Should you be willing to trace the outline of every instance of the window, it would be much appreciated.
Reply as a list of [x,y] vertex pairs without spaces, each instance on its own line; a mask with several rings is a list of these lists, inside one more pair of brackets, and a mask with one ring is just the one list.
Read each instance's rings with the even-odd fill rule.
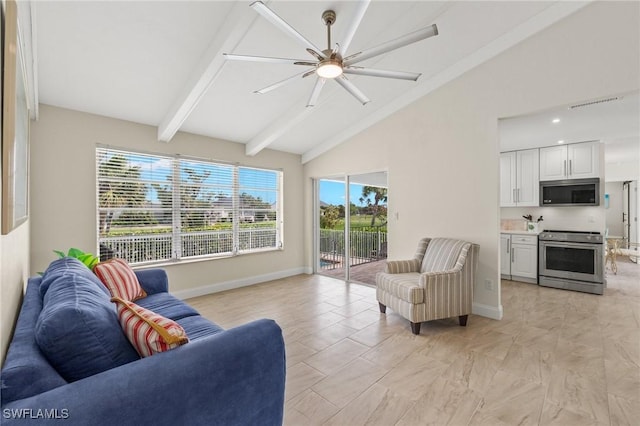
[[123,258],[132,264],[203,257],[235,255],[241,253],[278,249],[282,246],[282,172],[213,162],[176,156],[152,155],[98,147],[96,151],[98,240],[101,257],[113,255]]

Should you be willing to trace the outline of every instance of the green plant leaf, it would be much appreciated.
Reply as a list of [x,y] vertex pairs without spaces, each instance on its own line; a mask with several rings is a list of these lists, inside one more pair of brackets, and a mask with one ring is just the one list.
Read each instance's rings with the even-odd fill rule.
[[63,252],[58,250],[53,251],[61,258],[68,257],[75,258],[81,261],[87,267],[92,270],[99,262],[99,258],[94,255],[90,253],[86,253],[76,248],[70,248],[67,254]]
[[94,267],[100,262],[98,258],[94,256],[91,262],[88,264],[86,265],[90,268],[89,269],[93,270]]
[[86,253],[83,252],[83,251],[76,248],[70,248],[68,253],[68,257],[81,258],[79,257]]

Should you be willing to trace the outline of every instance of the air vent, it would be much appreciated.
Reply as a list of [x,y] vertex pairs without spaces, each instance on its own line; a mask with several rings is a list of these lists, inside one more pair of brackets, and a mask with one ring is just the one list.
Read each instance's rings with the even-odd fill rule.
[[616,96],[618,97],[613,97],[595,100],[579,104],[572,105],[567,108],[571,110],[573,109],[590,106],[609,102],[620,100],[624,97],[621,96]]

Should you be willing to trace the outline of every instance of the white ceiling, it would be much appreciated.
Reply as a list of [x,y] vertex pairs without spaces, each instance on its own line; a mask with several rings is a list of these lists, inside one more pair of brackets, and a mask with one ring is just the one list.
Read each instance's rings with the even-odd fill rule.
[[[347,53],[354,53],[435,23],[439,30],[439,35],[362,62],[362,66],[423,73],[417,82],[360,76],[349,77],[372,101],[364,106],[333,81],[327,82],[316,106],[312,108],[305,107],[314,84],[314,77],[299,80],[266,94],[253,94],[256,90],[308,69],[293,65],[224,61],[222,53],[313,59],[300,44],[261,17],[245,1],[32,1],[30,10],[37,89],[36,98],[41,103],[157,126],[167,140],[178,130],[246,144],[247,155],[254,155],[267,148],[298,154],[308,161],[418,98],[577,10],[589,2],[537,1],[523,2],[413,1],[372,1]],[[325,47],[327,33],[320,15],[327,9],[335,10],[338,18],[332,29],[332,40],[339,43],[357,8],[356,1],[271,1],[266,4],[316,45]]]

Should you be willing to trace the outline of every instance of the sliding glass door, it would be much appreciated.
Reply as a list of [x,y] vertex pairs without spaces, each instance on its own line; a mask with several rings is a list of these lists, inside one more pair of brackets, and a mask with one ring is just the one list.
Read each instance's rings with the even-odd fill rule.
[[345,203],[346,185],[343,178],[338,177],[330,179],[321,179],[317,181],[318,204],[317,217],[317,233],[316,237],[317,243],[316,272],[340,278],[345,277],[345,251],[346,245],[344,227],[347,219],[345,213]]
[[315,220],[316,238],[315,272],[346,280],[375,285],[375,274],[384,269],[384,264],[387,254],[387,187],[386,172],[316,179],[316,215]]

